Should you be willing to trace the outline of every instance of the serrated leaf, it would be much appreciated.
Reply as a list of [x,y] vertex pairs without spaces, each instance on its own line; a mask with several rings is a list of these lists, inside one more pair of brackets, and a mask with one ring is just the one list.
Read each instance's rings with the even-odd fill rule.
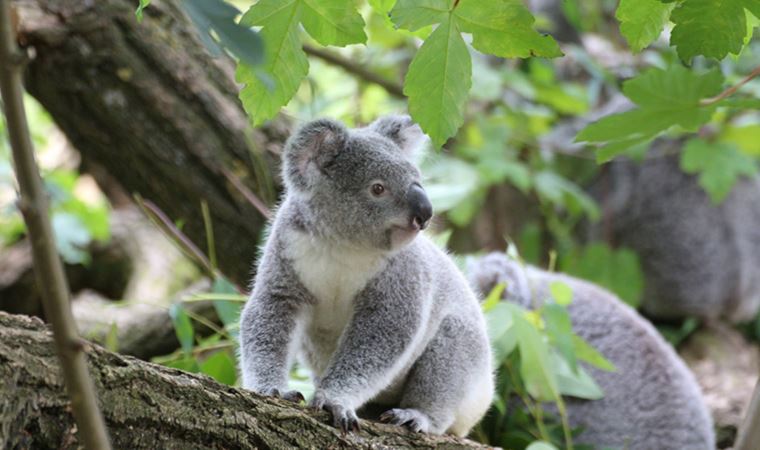
[[203,42],[215,54],[222,52],[212,37],[211,32],[215,32],[219,42],[241,61],[247,64],[254,65],[259,64],[263,59],[264,50],[262,41],[259,35],[248,27],[238,24],[235,20],[240,13],[238,9],[225,1],[217,0],[185,0],[182,4],[199,31]]
[[471,84],[471,60],[469,52],[458,28],[451,18],[446,18],[425,41],[410,64],[404,85],[404,94],[408,97],[410,114],[431,139],[435,147],[441,147],[447,139],[454,135],[464,120],[463,109]]
[[405,29],[409,31],[415,31],[425,26],[444,22],[448,19],[454,0],[398,0],[393,8],[390,12],[392,22],[399,28]]
[[461,0],[453,12],[461,30],[473,34],[472,46],[481,52],[507,58],[512,57],[526,58],[531,56],[554,57],[563,55],[555,39],[550,36],[541,34],[532,27],[535,20],[530,12],[520,0]]
[[364,20],[357,10],[353,0],[302,0],[301,21],[308,34],[322,45],[329,45],[344,46],[350,44],[362,43],[366,42],[367,37],[364,31]]
[[383,15],[388,14],[395,4],[397,0],[369,0],[370,6],[377,12]]
[[750,176],[757,173],[757,162],[750,157],[742,153],[732,145],[723,143],[712,143],[699,139],[692,139],[687,143],[681,156],[681,167],[684,172],[698,175],[698,181],[714,203],[720,203],[730,193],[740,176]]
[[597,157],[601,160],[608,160],[634,146],[646,145],[659,134],[674,126],[679,126],[688,131],[696,131],[700,126],[709,121],[716,108],[716,104],[704,106],[699,103],[701,99],[715,95],[721,91],[723,76],[716,70],[700,74],[676,64],[667,70],[654,68],[624,83],[622,92],[639,107],[628,111],[607,116],[587,126],[577,134],[576,141],[615,143],[603,149],[603,154]]
[[260,33],[265,45],[265,62],[260,68],[268,76],[270,83],[266,83],[252,66],[245,64],[239,64],[236,73],[236,80],[244,85],[239,95],[244,107],[255,127],[275,116],[284,105],[290,100],[297,90],[301,82],[308,72],[309,65],[298,35],[298,28],[301,0],[262,0],[251,7],[241,20],[241,23],[251,26],[263,26]]
[[658,0],[621,0],[615,15],[620,24],[620,31],[634,52],[639,52],[659,37],[668,21],[675,3],[664,3]]
[[741,51],[747,31],[745,12],[745,3],[754,10],[756,6],[756,0],[687,0],[678,4],[671,14],[671,19],[675,25],[671,33],[670,43],[677,48],[678,56],[685,61],[689,61],[695,56],[700,55],[721,59],[725,57],[728,53],[737,54]]

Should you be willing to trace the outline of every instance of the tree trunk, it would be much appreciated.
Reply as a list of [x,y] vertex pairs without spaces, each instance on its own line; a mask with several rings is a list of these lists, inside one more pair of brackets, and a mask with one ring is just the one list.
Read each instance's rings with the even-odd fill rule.
[[103,167],[131,193],[136,193],[153,202],[174,221],[183,223],[182,231],[204,251],[207,240],[199,202],[205,199],[211,212],[219,269],[241,286],[248,283],[260,233],[267,220],[243,193],[245,188],[257,194],[267,205],[274,201],[271,178],[277,169],[277,154],[288,132],[287,122],[279,117],[260,129],[251,128],[237,97],[238,88],[233,79],[234,65],[228,58],[212,58],[199,41],[196,30],[174,0],[152,1],[142,23],[137,23],[134,14],[136,0],[14,0],[20,44],[34,51],[26,72],[27,89],[50,113],[57,124],[81,153],[85,163],[90,161]]
[[[473,442],[452,437],[411,433],[399,427],[363,421],[361,433],[343,435],[329,424],[327,413],[312,411],[281,400],[261,397],[250,392],[219,384],[207,377],[187,373],[112,353],[90,344],[85,351],[114,448],[133,449],[161,449],[340,448],[442,448],[453,449],[486,448]],[[75,449],[79,443],[53,346],[52,335],[39,319],[0,313],[0,448]]]

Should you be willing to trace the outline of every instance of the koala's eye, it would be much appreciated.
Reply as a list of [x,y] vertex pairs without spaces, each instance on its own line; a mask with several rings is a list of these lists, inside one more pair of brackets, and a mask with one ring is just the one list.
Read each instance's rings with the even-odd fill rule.
[[376,183],[371,186],[371,191],[374,196],[381,196],[385,191],[385,187],[381,184],[380,183]]

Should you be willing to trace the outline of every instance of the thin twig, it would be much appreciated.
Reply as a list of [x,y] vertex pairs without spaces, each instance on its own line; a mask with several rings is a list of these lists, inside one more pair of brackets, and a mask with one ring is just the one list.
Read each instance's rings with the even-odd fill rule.
[[154,223],[162,229],[180,249],[187,256],[201,265],[208,275],[213,278],[215,275],[214,269],[206,256],[186,235],[179,230],[168,216],[156,205],[150,201],[135,194],[135,200],[138,205],[149,218]]
[[403,92],[403,88],[400,84],[387,79],[344,57],[328,50],[317,48],[306,44],[302,46],[306,53],[319,58],[329,63],[340,67],[364,80],[378,85],[382,87],[390,94],[398,98],[405,99]]
[[728,97],[733,94],[744,85],[760,74],[760,65],[750,73],[750,74],[737,84],[730,87],[725,90],[715,97],[708,99],[701,100],[699,104],[701,106],[709,106],[714,104]]
[[260,199],[246,186],[242,182],[237,176],[224,167],[219,170],[225,177],[251,205],[255,207],[267,220],[271,219],[272,215],[270,210],[261,199]]
[[24,55],[18,48],[11,22],[10,0],[0,0],[0,86],[19,190],[18,206],[24,217],[33,250],[34,271],[41,294],[46,317],[52,324],[56,350],[78,429],[78,438],[87,450],[111,449],[105,424],[99,409],[94,385],[89,374],[84,351],[85,343],[79,336],[70,306],[69,289],[57,251],[48,212],[48,201],[35,159],[33,146],[30,136],[23,101],[22,75]]

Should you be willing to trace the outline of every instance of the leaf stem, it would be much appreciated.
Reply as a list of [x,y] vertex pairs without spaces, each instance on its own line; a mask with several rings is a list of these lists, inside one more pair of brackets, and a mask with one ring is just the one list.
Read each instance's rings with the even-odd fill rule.
[[704,99],[700,101],[699,106],[709,106],[717,103],[733,94],[744,85],[760,74],[760,66],[757,66],[753,71],[737,84],[730,87],[725,90],[718,95],[714,97],[708,99]]

